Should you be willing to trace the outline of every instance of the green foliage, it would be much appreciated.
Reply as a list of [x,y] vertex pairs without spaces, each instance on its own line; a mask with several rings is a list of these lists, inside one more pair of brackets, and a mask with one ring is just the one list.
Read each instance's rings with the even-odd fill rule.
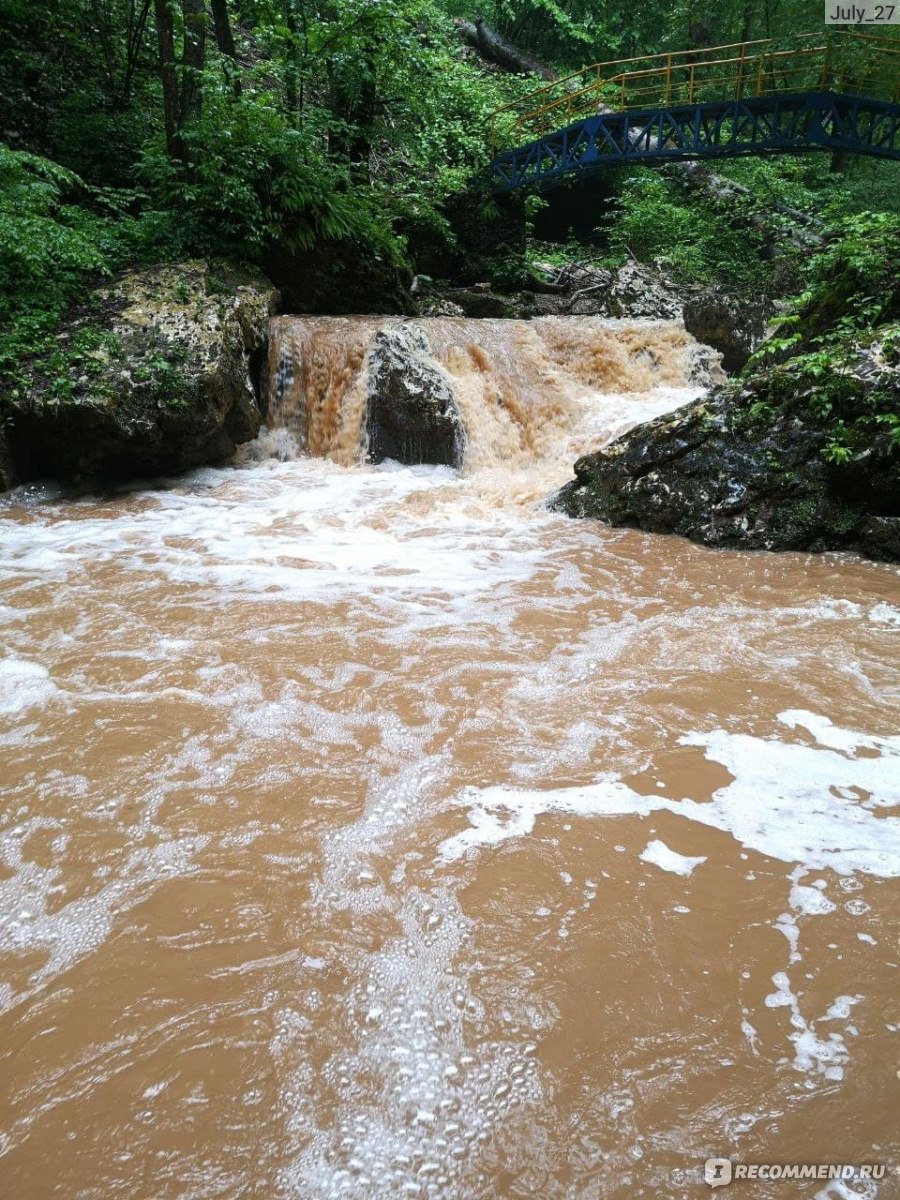
[[[665,6],[658,4],[636,6],[623,0],[607,0],[602,6],[591,0],[487,0],[477,6],[477,10],[492,27],[544,60],[570,70],[577,69],[585,63],[646,52],[659,48],[657,44],[666,27]],[[471,20],[475,9],[465,0],[447,6],[453,14]]]
[[86,283],[128,265],[149,262],[174,248],[167,239],[166,216],[147,208],[135,217],[130,212],[145,196],[130,190],[89,187],[78,175],[41,156],[14,150],[0,143],[0,378],[11,376],[21,358],[52,351],[52,331],[65,310],[82,299]]
[[823,455],[836,466],[844,466],[865,455],[876,438],[896,454],[900,448],[900,216],[880,212],[846,217],[834,236],[809,264],[807,289],[794,299],[787,313],[780,319],[777,335],[763,346],[747,368],[755,400],[749,411],[752,418],[767,421],[784,411],[824,428],[828,437]]
[[805,340],[814,342],[826,332],[852,336],[859,331],[876,327],[900,316],[900,216],[888,213],[863,213],[846,218],[839,226],[838,234],[812,262],[810,267],[811,283],[808,291],[801,299],[799,315],[810,332]]
[[84,208],[69,202],[84,185],[78,177],[57,164],[35,155],[13,151],[0,143],[0,316],[0,320],[9,316],[13,298],[26,303],[38,292],[48,288],[68,294],[86,272],[104,270],[107,261],[99,245],[102,237],[101,225]]
[[82,181],[72,173],[40,156],[11,150],[0,143],[0,376],[9,372],[22,355],[34,352],[47,338],[66,305],[74,300],[86,276],[109,271],[115,233],[111,223],[72,201],[85,190]]
[[[841,172],[831,171],[828,155],[740,159],[715,164],[715,188],[683,188],[678,176],[643,168],[618,172],[615,204],[600,228],[615,263],[632,254],[642,261],[663,260],[687,283],[709,284],[717,281],[746,290],[772,289],[775,262],[780,276],[797,280],[810,268],[798,214],[804,214],[814,232],[817,228],[843,227],[843,253],[853,255],[851,242],[852,224],[841,225],[848,216],[861,215],[862,240],[870,246],[866,261],[859,264],[863,275],[874,278],[875,260],[884,251],[885,262],[894,261],[866,214],[865,196],[870,195],[868,208],[879,207],[888,219],[891,213],[900,215],[900,164],[857,159]],[[872,193],[882,202],[877,207],[871,204]]]
[[167,155],[161,138],[147,146],[140,172],[156,205],[169,214],[167,235],[174,255],[220,256],[246,260],[257,258],[266,247],[276,242],[291,250],[310,248],[320,241],[353,240],[373,256],[399,260],[402,248],[370,190],[352,185],[347,165],[329,159],[323,152],[329,130],[326,117],[301,129],[293,128],[278,110],[272,96],[245,93],[236,98],[218,75],[209,76],[203,112],[185,135],[194,166],[187,175]]
[[[432,262],[455,249],[447,199],[468,190],[491,157],[487,131],[493,110],[533,89],[537,80],[485,69],[464,46],[453,19],[471,20],[476,12],[466,0],[263,0],[229,5],[237,58],[217,48],[210,20],[202,72],[175,62],[177,80],[197,83],[197,99],[179,128],[180,155],[166,143],[154,7],[145,0],[5,0],[0,9],[0,126],[11,145],[0,149],[0,314],[5,362],[38,347],[62,311],[80,298],[86,281],[128,265],[192,255],[271,263],[286,256],[328,254],[335,244],[363,262],[416,269],[417,249]],[[644,170],[619,172],[616,201],[602,228],[608,258],[664,259],[687,281],[767,287],[772,252],[781,254],[790,223],[774,217],[762,229],[754,214],[787,205],[830,221],[869,206],[900,212],[900,163],[861,163],[832,174],[825,156],[734,162],[716,169],[748,191],[724,200],[682,189],[676,178]],[[478,10],[490,24],[527,51],[563,72],[594,60],[752,36],[793,34],[810,23],[801,1],[730,0],[700,19],[687,0],[638,7],[619,0],[487,0]],[[521,264],[507,246],[498,246],[495,281],[520,282]],[[170,0],[178,45],[184,32],[182,2]],[[543,200],[531,198],[525,216],[533,225]],[[786,340],[777,351],[793,351],[797,343]]]
[[759,258],[764,234],[743,215],[743,205],[730,205],[727,219],[713,202],[696,195],[686,195],[676,181],[648,169],[637,169],[623,174],[616,207],[608,217],[603,227],[613,260],[618,263],[631,256],[643,261],[663,260],[677,276],[687,282],[707,284],[717,280],[733,284],[750,284],[760,281],[766,272]]

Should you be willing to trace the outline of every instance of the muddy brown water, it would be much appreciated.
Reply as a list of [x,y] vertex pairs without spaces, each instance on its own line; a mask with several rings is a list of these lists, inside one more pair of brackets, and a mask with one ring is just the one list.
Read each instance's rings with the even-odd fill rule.
[[[708,382],[709,366],[678,326],[592,322],[426,322],[435,357],[454,380],[469,437],[465,470],[359,466],[356,459],[367,347],[378,322],[281,319],[274,328],[275,427],[232,465],[141,490],[70,499],[37,490],[0,505],[0,1195],[6,1200],[190,1200],[295,1197],[596,1200],[703,1196],[702,1160],[897,1164],[900,1103],[900,888],[900,582],[896,569],[852,557],[716,553],[682,541],[553,516],[539,501],[569,476],[574,453],[687,398]],[[880,1181],[734,1183],[723,1195],[896,1198],[900,1177]]]

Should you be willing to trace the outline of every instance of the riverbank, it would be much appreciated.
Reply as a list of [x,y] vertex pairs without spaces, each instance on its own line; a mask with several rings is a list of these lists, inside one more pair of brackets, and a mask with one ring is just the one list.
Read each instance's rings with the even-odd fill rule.
[[812,262],[809,289],[783,309],[771,334],[735,382],[701,402],[631,431],[621,440],[576,462],[575,477],[554,500],[560,511],[662,533],[675,533],[710,546],[773,550],[857,549],[877,559],[900,560],[900,220],[873,216],[849,222]]

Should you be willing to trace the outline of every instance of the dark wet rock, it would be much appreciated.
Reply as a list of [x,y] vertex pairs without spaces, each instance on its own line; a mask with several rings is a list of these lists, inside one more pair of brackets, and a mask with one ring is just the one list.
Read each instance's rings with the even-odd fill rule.
[[253,375],[267,338],[269,316],[275,309],[277,294],[266,279],[194,262],[127,273],[97,288],[58,334],[59,353],[24,367],[17,386],[0,397],[2,414],[19,477],[122,478],[174,472],[227,459],[239,444],[253,439],[260,429],[261,417]]
[[460,467],[463,455],[463,429],[456,400],[449,380],[434,360],[425,332],[420,325],[410,322],[381,330],[376,336],[368,361],[368,397],[366,423],[370,461],[377,462],[390,459],[407,464],[432,464]]
[[0,428],[0,491],[4,491],[13,487],[16,482],[16,478],[11,451],[5,432]]
[[418,278],[413,283],[414,312],[418,316],[461,316],[477,319],[529,319],[539,316],[598,316],[628,319],[675,320],[681,317],[684,293],[666,274],[661,267],[628,262],[614,271],[587,263],[570,263],[562,267],[536,262],[521,286],[501,286],[495,281],[485,281],[464,287],[451,287]]
[[[534,294],[526,291],[503,293],[495,291],[489,286],[462,289],[456,288],[447,290],[440,299],[443,305],[451,305],[457,310],[458,314],[468,318],[483,319],[529,319],[538,314]],[[448,313],[430,312],[420,304],[419,311],[420,315],[458,315]]]
[[512,307],[509,296],[494,293],[491,289],[451,289],[446,296],[467,318],[486,319],[501,319],[511,315]]
[[683,317],[685,327],[697,339],[722,353],[722,367],[729,373],[739,372],[746,364],[752,353],[764,338],[772,308],[766,299],[732,293],[719,287],[711,287],[689,298],[684,302]]
[[875,516],[868,519],[861,528],[859,539],[860,549],[870,557],[893,562],[900,562],[900,516],[888,517]]
[[858,548],[874,557],[900,562],[900,462],[887,430],[873,438],[864,472],[830,464],[823,455],[828,433],[787,413],[762,423],[751,418],[747,400],[727,391],[635,428],[601,452],[580,459],[575,466],[576,479],[561,490],[552,506],[574,517],[589,517],[660,533],[676,533],[710,546],[775,550],[814,550]]

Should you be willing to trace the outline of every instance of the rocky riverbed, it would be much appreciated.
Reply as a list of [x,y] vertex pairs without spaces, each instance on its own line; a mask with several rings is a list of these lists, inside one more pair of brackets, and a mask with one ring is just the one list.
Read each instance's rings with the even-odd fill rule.
[[[24,365],[20,377],[0,398],[0,488],[39,477],[94,481],[149,477],[225,461],[259,433],[265,414],[264,358],[278,295],[266,278],[198,262],[128,273],[96,288],[59,331],[57,352]],[[741,380],[644,424],[575,463],[575,478],[554,497],[553,506],[567,514],[684,536],[710,546],[776,550],[857,549],[875,558],[900,562],[900,450],[891,411],[900,415],[900,372],[889,337],[855,349],[843,392],[851,398],[849,415],[857,420],[873,395],[880,397],[860,450],[834,458],[835,413],[771,396],[779,364],[745,368]],[[579,266],[557,272],[544,293],[496,294],[489,287],[449,290],[426,288],[415,302],[420,317],[465,313],[485,318],[600,315],[672,322],[683,316],[690,333],[720,351],[725,367],[739,371],[765,334],[766,310],[718,290],[679,292],[664,272],[630,263],[616,272]],[[464,431],[456,398],[446,378],[429,361],[430,348],[420,323],[396,318],[386,324],[368,358],[360,451],[373,459],[461,466]],[[806,380],[787,371],[778,384],[802,395]],[[281,369],[270,357],[268,373]]]

